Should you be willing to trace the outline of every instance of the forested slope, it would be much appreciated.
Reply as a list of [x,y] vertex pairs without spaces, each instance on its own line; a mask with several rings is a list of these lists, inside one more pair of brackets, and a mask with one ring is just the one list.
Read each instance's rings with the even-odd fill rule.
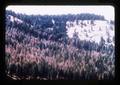
[[[113,36],[108,37],[107,41],[103,38],[101,36],[100,42],[96,43],[94,40],[92,41],[84,39],[84,40],[79,37],[83,37],[76,31],[78,29],[76,28],[84,29],[88,29],[84,26],[89,24],[84,24],[84,20],[90,21],[90,26],[94,25],[94,23],[93,22],[97,20],[102,21],[106,21],[103,16],[100,16],[92,14],[88,14],[68,15],[54,15],[50,16],[46,15],[45,16],[37,15],[33,15],[17,14],[11,11],[6,11],[6,34],[5,38],[6,42],[5,46],[6,50],[6,71],[7,75],[12,77],[17,76],[16,78],[19,79],[44,79],[51,80],[56,79],[54,80],[61,79],[113,79],[114,77],[114,68],[115,70],[114,63],[114,55],[115,57],[114,50],[114,40]],[[74,30],[74,32],[72,32],[73,37],[70,37],[68,33],[70,29]],[[114,21],[112,21],[108,23],[114,25]],[[76,24],[74,24],[74,22],[80,24],[81,28],[80,27]],[[114,28],[109,28],[108,26],[108,29],[113,29],[114,31]],[[87,30],[86,32],[88,34],[89,34]],[[96,28],[94,27],[93,31]],[[81,32],[81,34],[83,33],[85,32]],[[81,22],[82,20],[82,23],[78,23]],[[71,24],[67,23],[70,22]],[[75,26],[78,26],[77,28]],[[113,44],[110,43],[112,42]]]

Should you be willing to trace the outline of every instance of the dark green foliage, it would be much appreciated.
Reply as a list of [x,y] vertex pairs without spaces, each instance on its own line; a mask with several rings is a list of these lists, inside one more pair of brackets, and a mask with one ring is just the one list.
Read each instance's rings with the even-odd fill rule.
[[9,62],[7,61],[11,58],[10,53],[5,53],[5,62]]
[[[94,64],[98,69],[98,74],[100,75],[106,70],[108,70],[108,68],[104,67],[103,68],[104,64],[108,65],[109,57],[109,55],[105,55],[105,59],[100,59],[96,60],[96,58],[91,58],[92,51],[98,52],[95,51],[101,52],[105,50],[109,50],[109,51],[113,52],[113,46],[105,47],[105,43],[103,38],[101,38],[101,40],[100,45],[99,45],[94,42],[86,41],[82,41],[78,38],[78,34],[75,32],[72,39],[68,38],[67,34],[66,33],[66,21],[74,21],[75,19],[80,20],[104,20],[104,17],[102,16],[91,14],[65,15],[58,16],[58,15],[54,16],[50,16],[46,15],[47,16],[35,15],[29,15],[31,16],[20,14],[14,14],[16,13],[10,11],[6,11],[6,16],[11,15],[16,17],[25,22],[23,23],[10,22],[9,19],[6,19],[6,47],[10,48],[12,50],[11,53],[10,53],[6,53],[7,72],[10,72],[10,76],[14,74],[21,78],[25,79],[29,76],[34,78],[38,77],[45,78],[52,80],[57,79],[62,79],[66,80],[73,79],[71,80],[80,79],[99,79],[97,74],[95,71]],[[13,58],[14,62],[12,62],[12,59],[10,55],[12,53],[14,55]],[[70,64],[72,63],[73,67],[69,67],[69,63]],[[92,64],[88,62],[93,59]],[[67,61],[68,61],[67,67],[63,67],[65,66]],[[62,68],[58,65],[62,63]],[[52,21],[53,19],[55,22],[54,24]],[[33,57],[37,58],[35,61]],[[111,71],[109,74],[112,76]],[[94,55],[94,57],[99,57],[95,55]],[[106,74],[104,76],[108,77]],[[49,29],[49,28],[53,28],[54,29]],[[10,63],[9,59],[11,59]],[[85,64],[89,64],[88,66]],[[38,59],[41,58],[41,60]]]

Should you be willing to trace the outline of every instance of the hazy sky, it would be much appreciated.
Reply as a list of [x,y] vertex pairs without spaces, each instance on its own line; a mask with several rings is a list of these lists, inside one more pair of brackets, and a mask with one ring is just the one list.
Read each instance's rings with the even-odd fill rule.
[[34,14],[32,15],[40,15],[38,14],[43,15],[54,15],[69,14],[73,14],[88,13],[92,13],[100,15],[103,15],[106,19],[111,20],[109,19],[114,20],[115,14],[114,15],[115,11],[114,13],[114,7],[110,5],[101,5],[97,6],[97,5],[92,6],[88,5],[90,6],[85,5],[87,6],[72,5],[66,5],[68,6],[64,5],[41,5],[37,6],[33,5],[21,5],[23,6],[17,5],[10,5],[5,9],[10,10],[11,10],[15,12],[16,13],[22,13],[30,15]]

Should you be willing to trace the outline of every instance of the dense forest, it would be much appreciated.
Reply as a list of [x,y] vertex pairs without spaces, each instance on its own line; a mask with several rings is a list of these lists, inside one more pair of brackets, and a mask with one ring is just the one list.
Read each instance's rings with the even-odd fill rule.
[[[7,10],[6,13],[6,36],[5,38],[6,42],[5,46],[6,50],[6,57],[5,55],[6,63],[6,74],[10,77],[17,79],[26,79],[55,80],[62,79],[66,80],[70,79],[73,80],[78,79],[82,80],[87,79],[99,79],[97,80],[106,79],[113,79],[114,77],[114,47],[115,46],[111,45],[106,46],[104,40],[101,36],[101,41],[99,44],[97,43],[84,40],[80,40],[76,32],[74,32],[73,38],[69,38],[67,34],[66,23],[67,21],[82,20],[91,20],[91,26],[93,21],[98,20],[104,21],[105,20],[104,16],[86,13],[74,15],[73,14],[63,15],[43,15],[45,16],[37,15],[31,15],[19,14],[12,11]],[[111,20],[110,24],[114,24],[113,20],[112,22]],[[110,42],[109,38],[107,42]]]

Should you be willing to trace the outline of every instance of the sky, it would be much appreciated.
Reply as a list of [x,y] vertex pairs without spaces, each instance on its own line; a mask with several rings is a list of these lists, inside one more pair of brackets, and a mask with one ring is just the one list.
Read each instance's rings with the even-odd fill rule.
[[38,6],[34,5],[10,5],[6,7],[6,10],[11,10],[15,12],[16,13],[21,13],[29,15],[54,15],[69,14],[73,14],[88,13],[93,13],[98,15],[102,15],[106,18],[104,19],[110,20],[114,20],[115,15],[115,11],[114,6],[110,5],[92,5],[94,6],[90,5],[83,5],[85,6],[81,5],[83,6],[77,5],[36,5]]

